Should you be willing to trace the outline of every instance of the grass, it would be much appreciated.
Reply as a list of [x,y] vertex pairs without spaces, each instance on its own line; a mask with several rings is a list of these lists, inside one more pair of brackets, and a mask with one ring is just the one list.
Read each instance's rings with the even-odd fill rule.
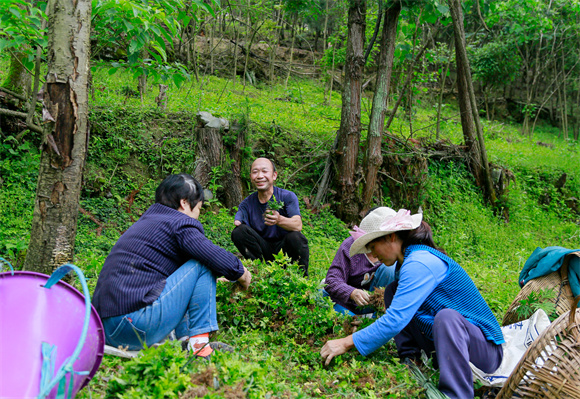
[[[106,256],[122,232],[151,204],[154,190],[163,175],[179,171],[192,172],[195,158],[192,130],[196,111],[203,110],[231,119],[250,118],[249,154],[275,156],[280,166],[280,185],[296,190],[301,198],[310,197],[340,122],[340,95],[334,92],[332,104],[325,106],[322,82],[290,79],[289,85],[246,87],[215,77],[205,77],[179,88],[170,88],[167,113],[155,109],[156,88],[149,89],[142,106],[140,99],[126,94],[137,84],[122,73],[111,75],[98,68],[94,73],[94,96],[91,102],[92,133],[80,205],[105,226],[99,236],[96,225],[87,215],[79,215],[75,263],[86,272],[91,291]],[[565,206],[566,198],[580,198],[580,160],[577,143],[563,142],[552,128],[540,125],[532,139],[520,137],[518,124],[483,120],[489,159],[514,171],[515,178],[504,206],[509,209],[509,222],[497,216],[481,199],[481,194],[463,166],[451,163],[431,163],[426,191],[425,218],[433,227],[436,241],[468,271],[499,320],[519,290],[517,278],[525,260],[537,246],[557,245],[580,249],[579,217]],[[420,397],[426,393],[396,359],[392,343],[366,359],[351,352],[324,368],[317,353],[325,338],[345,335],[344,320],[328,313],[324,305],[312,305],[311,319],[322,321],[316,325],[285,318],[288,328],[313,328],[324,321],[333,327],[328,330],[295,333],[268,331],[273,327],[250,306],[272,294],[267,286],[255,285],[263,290],[253,300],[243,297],[231,312],[222,311],[220,339],[238,347],[236,355],[217,355],[211,364],[193,364],[188,371],[193,376],[211,372],[222,388],[202,383],[210,397],[225,397],[224,386],[235,390],[239,383],[248,397],[327,397]],[[38,137],[24,140],[3,137],[0,147],[0,255],[21,266],[29,237],[38,167]],[[310,293],[304,300],[311,300],[339,245],[348,233],[347,226],[334,217],[331,206],[318,213],[310,213],[303,201],[304,232],[311,244],[310,280],[302,281],[294,274],[255,274],[278,283],[292,281]],[[105,397],[111,382],[150,366],[156,381],[183,380],[180,372],[170,365],[184,362],[184,355],[170,346],[159,352],[150,349],[144,362],[128,362],[107,356],[89,387],[81,392],[79,398]],[[235,250],[228,236],[233,226],[233,213],[214,204],[204,210],[201,220],[210,239],[229,250]],[[414,136],[434,138],[434,111],[426,102],[413,116]],[[441,136],[457,144],[463,140],[456,107],[452,104],[445,106]],[[399,115],[394,121],[390,133],[409,137],[408,120]],[[290,175],[312,158],[317,161],[290,180]],[[566,186],[559,190],[553,186],[563,172],[567,174]],[[143,391],[125,392],[123,397],[148,397]],[[246,322],[233,323],[234,315],[245,315]],[[303,334],[316,335],[313,343],[304,342]],[[153,385],[144,376],[139,389]],[[368,121],[369,106],[363,108],[363,122]],[[536,142],[550,143],[553,147],[539,146]]]

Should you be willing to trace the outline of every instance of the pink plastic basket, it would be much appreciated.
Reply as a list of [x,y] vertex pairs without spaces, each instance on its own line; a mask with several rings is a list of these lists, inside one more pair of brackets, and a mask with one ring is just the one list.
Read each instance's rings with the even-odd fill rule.
[[[90,303],[88,289],[81,271],[75,265],[63,265],[49,277],[41,273],[23,271],[0,273],[0,398],[47,398],[72,397],[89,382],[99,368],[103,356],[105,339],[101,321],[97,313]],[[76,271],[82,283],[84,295],[70,285],[59,280],[71,270]]]

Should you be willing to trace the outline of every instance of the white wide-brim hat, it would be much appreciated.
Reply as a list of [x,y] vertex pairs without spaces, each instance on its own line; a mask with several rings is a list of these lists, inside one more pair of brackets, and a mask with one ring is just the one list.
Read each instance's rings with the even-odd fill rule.
[[350,249],[350,256],[363,253],[369,253],[367,244],[379,237],[385,236],[398,231],[408,230],[412,230],[416,228],[421,224],[422,218],[422,213],[411,215],[409,210],[401,209],[397,212],[388,207],[379,207],[366,216],[361,222],[360,228],[356,229],[356,233],[351,233],[355,239]]

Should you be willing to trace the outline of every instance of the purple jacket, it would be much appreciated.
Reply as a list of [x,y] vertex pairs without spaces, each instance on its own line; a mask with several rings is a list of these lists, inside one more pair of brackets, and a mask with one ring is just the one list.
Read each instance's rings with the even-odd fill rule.
[[356,289],[368,289],[370,285],[371,279],[374,273],[381,263],[372,264],[365,254],[358,254],[350,258],[349,251],[354,239],[350,237],[342,242],[327,273],[325,281],[327,285],[325,289],[334,302],[352,311],[357,307],[356,303],[350,299],[350,294]]

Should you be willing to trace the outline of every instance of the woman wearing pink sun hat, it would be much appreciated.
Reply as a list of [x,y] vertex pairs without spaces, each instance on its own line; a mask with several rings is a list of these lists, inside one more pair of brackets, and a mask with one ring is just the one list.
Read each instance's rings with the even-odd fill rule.
[[361,233],[351,246],[350,255],[369,252],[385,264],[398,263],[398,279],[385,289],[386,313],[370,326],[344,338],[328,341],[320,352],[327,365],[335,357],[355,347],[362,354],[366,356],[394,338],[400,359],[416,359],[422,350],[433,356],[440,369],[439,389],[450,398],[473,398],[474,392],[470,363],[490,374],[500,366],[503,356],[502,344],[504,340],[498,322],[471,279],[461,267],[434,244],[431,228],[422,218],[422,214],[412,214],[403,208],[397,212],[390,208],[381,207],[370,213],[361,223]]

